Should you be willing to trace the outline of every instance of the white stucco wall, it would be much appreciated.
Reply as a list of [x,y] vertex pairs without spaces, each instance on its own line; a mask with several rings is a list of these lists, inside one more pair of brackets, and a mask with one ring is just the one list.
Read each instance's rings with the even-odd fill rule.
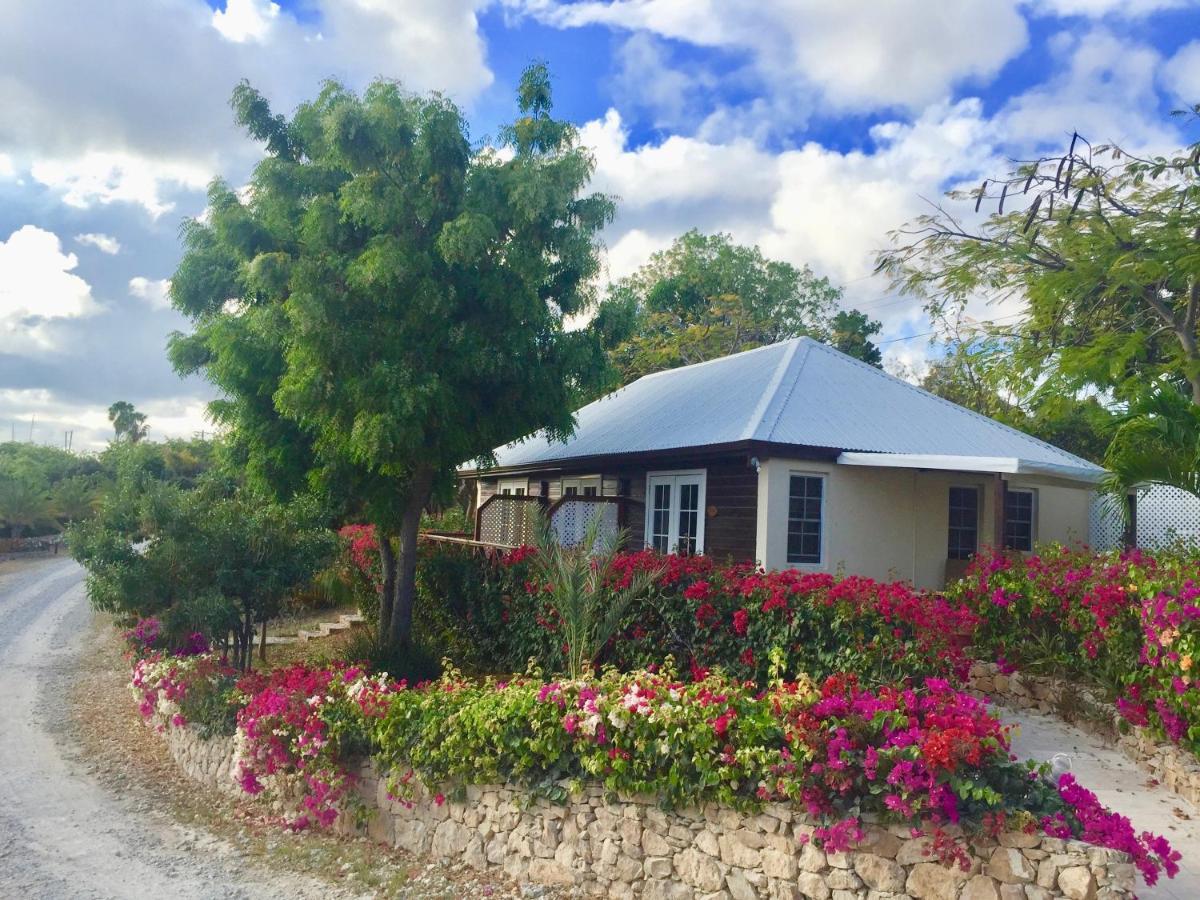
[[[949,491],[950,486],[971,486],[980,489],[981,504],[979,538],[980,547],[994,543],[994,475],[982,473],[964,473],[838,465],[833,463],[777,458],[760,460],[758,492],[757,559],[768,568],[787,568],[787,515],[790,474],[795,473],[820,474],[826,476],[822,538],[822,562],[817,565],[798,565],[794,567],[862,575],[883,580],[909,580],[918,587],[937,588],[944,583],[947,551]],[[1087,487],[1014,476],[1008,479],[1009,486],[1037,490],[1036,540],[1069,542],[1087,540],[1090,491]]]

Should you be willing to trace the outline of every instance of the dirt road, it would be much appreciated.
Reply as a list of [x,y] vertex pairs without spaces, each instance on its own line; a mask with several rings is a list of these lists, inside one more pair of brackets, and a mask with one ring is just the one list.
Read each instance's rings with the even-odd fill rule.
[[331,896],[328,886],[303,877],[269,874],[249,869],[200,835],[181,840],[179,825],[155,809],[151,797],[115,794],[91,776],[70,745],[67,702],[77,662],[90,640],[92,615],[85,597],[82,569],[70,558],[60,557],[0,567],[0,897],[32,900],[70,898],[283,898]]

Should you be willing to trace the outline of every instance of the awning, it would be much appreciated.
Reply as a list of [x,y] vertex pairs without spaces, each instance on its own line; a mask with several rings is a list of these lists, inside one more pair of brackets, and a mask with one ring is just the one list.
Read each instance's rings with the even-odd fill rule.
[[895,468],[907,468],[954,471],[1036,475],[1060,478],[1092,484],[1098,483],[1105,476],[1105,471],[1098,467],[1087,467],[1028,460],[1015,457],[994,457],[932,454],[917,454],[847,451],[837,456],[837,463],[842,465]]

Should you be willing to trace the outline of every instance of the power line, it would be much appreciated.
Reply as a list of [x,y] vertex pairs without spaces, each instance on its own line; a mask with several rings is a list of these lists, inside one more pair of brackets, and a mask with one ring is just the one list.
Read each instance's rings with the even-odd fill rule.
[[[937,329],[927,331],[903,337],[895,338],[876,342],[877,346],[882,345],[911,340],[932,335],[937,333]],[[992,324],[1024,315],[1024,312],[1019,312],[978,323],[979,324]]]

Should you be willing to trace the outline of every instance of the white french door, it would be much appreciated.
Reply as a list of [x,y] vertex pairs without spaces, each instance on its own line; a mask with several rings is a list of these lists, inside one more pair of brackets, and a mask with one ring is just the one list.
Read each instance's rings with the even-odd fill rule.
[[647,546],[664,553],[677,553],[681,555],[703,554],[704,544],[705,470],[650,473],[647,480],[645,540]]

